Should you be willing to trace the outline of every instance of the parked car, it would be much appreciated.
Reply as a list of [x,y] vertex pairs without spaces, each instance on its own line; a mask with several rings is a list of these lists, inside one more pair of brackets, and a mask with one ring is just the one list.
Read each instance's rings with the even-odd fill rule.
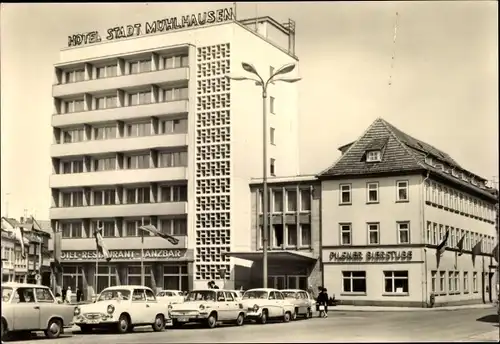
[[285,298],[280,290],[269,288],[259,288],[257,289],[251,289],[245,292],[242,300],[244,308],[247,310],[246,318],[250,320],[258,321],[259,323],[264,324],[270,319],[279,319],[285,322],[289,322],[295,315],[295,306],[287,300]]
[[239,290],[229,290],[232,294],[235,299],[239,301],[241,301],[243,296],[244,292]]
[[151,289],[145,286],[115,286],[104,289],[99,295],[95,303],[82,305],[76,308],[74,314],[74,323],[81,328],[82,333],[89,333],[95,328],[104,328],[110,330],[115,330],[119,333],[131,332],[135,326],[142,326],[151,325],[154,331],[158,332],[164,330],[166,324],[169,320],[168,313],[168,306],[160,301],[159,303]]
[[281,290],[282,294],[284,295],[285,299],[290,301],[294,306],[294,321],[297,316],[302,316],[306,318],[312,318],[313,313],[312,312],[315,302],[308,292],[298,289],[289,289],[285,290]]
[[171,304],[180,303],[184,302],[185,296],[184,296],[182,291],[174,290],[163,290],[159,292],[158,292],[156,296],[158,301],[161,302],[168,304],[166,305]]
[[58,302],[49,288],[41,285],[7,282],[2,285],[2,301],[1,338],[3,339],[20,332],[44,331],[47,338],[58,338],[64,331],[64,327],[70,327],[73,319],[74,306],[67,304],[63,304]]
[[233,292],[229,290],[217,289],[204,289],[202,290],[196,290],[189,292],[184,303],[169,305],[169,314],[172,319],[172,323],[174,327],[178,328],[187,323],[200,323],[204,324],[209,328],[215,328],[218,323],[233,323],[240,327],[244,324],[245,312],[242,303],[235,299]]

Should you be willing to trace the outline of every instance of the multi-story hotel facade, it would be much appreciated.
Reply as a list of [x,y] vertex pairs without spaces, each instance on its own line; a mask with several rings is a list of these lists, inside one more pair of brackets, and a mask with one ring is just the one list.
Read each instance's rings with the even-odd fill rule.
[[[325,287],[345,304],[427,307],[431,306],[491,302],[497,298],[495,268],[492,252],[498,239],[495,224],[498,199],[493,189],[486,185],[487,181],[462,167],[447,154],[402,132],[382,119],[377,119],[356,141],[340,148],[342,155],[333,165],[318,176],[321,181],[322,256]],[[443,242],[446,232],[450,232],[443,254],[438,254],[438,246]],[[479,241],[481,249],[473,254],[472,250]],[[457,246],[463,236],[463,251]]]
[[[60,63],[55,65],[55,82],[53,86],[54,109],[52,124],[54,136],[51,154],[53,170],[49,180],[52,193],[51,221],[56,233],[51,247],[65,270],[57,285],[81,288],[90,295],[110,285],[141,283],[141,246],[144,250],[145,282],[150,287],[186,290],[205,286],[210,279],[227,287],[234,286],[234,267],[246,262],[227,256],[226,252],[252,249],[248,237],[251,214],[250,179],[262,174],[262,111],[260,88],[251,83],[230,81],[228,75],[243,76],[242,62],[252,63],[265,79],[281,65],[298,62],[294,52],[294,25],[280,25],[270,17],[236,21],[230,9],[206,12],[209,24],[200,20],[179,25],[171,20],[154,22],[157,30],[168,28],[166,32],[151,33],[152,22],[142,26],[140,34],[118,40],[113,33],[107,42],[96,33],[69,37],[70,45],[81,44],[60,51]],[[296,175],[298,171],[297,102],[298,97],[296,84],[278,83],[269,87],[269,120],[272,143],[268,142],[270,175]],[[138,227],[142,224],[154,224],[158,229],[179,239],[177,246],[157,237],[145,236],[143,247]],[[96,244],[92,234],[96,226],[103,226],[104,243],[111,252],[112,261],[96,260]],[[96,43],[83,45],[81,37],[89,38]],[[298,64],[293,74],[298,73]]]

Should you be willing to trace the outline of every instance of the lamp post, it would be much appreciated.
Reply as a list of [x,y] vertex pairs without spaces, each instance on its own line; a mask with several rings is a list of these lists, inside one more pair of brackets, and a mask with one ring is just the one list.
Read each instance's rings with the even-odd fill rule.
[[268,266],[267,262],[268,258],[268,196],[267,173],[267,166],[268,162],[267,155],[267,115],[266,111],[267,103],[267,88],[271,82],[280,81],[290,83],[294,83],[301,80],[301,78],[285,78],[277,77],[289,73],[294,70],[296,65],[293,63],[282,66],[265,81],[259,74],[254,66],[250,63],[242,62],[242,67],[245,71],[254,75],[256,77],[228,77],[230,80],[241,81],[249,80],[255,82],[255,86],[260,86],[262,91],[262,104],[263,126],[263,202],[263,231],[262,235],[263,253],[263,287],[267,289],[268,275]]

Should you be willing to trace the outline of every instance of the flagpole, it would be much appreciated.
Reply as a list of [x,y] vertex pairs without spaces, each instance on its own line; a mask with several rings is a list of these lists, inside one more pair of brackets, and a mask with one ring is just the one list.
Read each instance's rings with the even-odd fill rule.
[[[97,245],[96,246],[96,257],[95,266],[94,283],[95,287],[94,294],[96,295],[96,299],[97,299],[98,291],[98,276],[99,256],[99,251]],[[94,235],[97,239],[97,231],[101,230],[100,229],[100,222],[98,219],[96,226],[97,226],[97,230],[94,230]]]
[[[144,230],[141,229],[140,232],[141,230],[141,285],[144,286],[145,284],[144,262]],[[142,217],[142,226],[144,226],[144,217]]]
[[42,248],[43,240],[40,236],[39,254],[39,261],[38,272],[40,279],[39,277],[39,282],[37,284],[41,285],[41,278],[42,256]]

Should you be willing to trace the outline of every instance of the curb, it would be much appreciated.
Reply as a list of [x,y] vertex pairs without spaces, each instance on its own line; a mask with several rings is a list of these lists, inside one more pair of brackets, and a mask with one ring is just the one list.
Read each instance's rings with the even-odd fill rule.
[[428,308],[404,307],[392,307],[360,306],[339,306],[331,307],[327,310],[330,312],[344,312],[348,311],[367,312],[411,312],[446,311],[456,310],[473,309],[491,309],[495,310],[496,306],[489,304],[476,304],[478,305],[455,306],[442,307]]

